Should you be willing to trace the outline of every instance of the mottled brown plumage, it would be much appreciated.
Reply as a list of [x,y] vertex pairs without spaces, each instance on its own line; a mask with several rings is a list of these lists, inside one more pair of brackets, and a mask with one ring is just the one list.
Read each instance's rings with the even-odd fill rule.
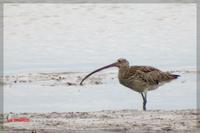
[[120,83],[125,86],[133,90],[138,92],[142,95],[143,101],[143,110],[146,110],[147,95],[147,91],[156,89],[157,88],[165,83],[166,83],[180,76],[179,75],[175,75],[168,72],[164,72],[156,68],[149,66],[129,66],[129,62],[125,59],[120,58],[114,63],[98,69],[89,74],[84,78],[83,79],[80,84],[82,85],[83,81],[91,75],[97,72],[110,67],[117,67],[119,68],[118,77]]

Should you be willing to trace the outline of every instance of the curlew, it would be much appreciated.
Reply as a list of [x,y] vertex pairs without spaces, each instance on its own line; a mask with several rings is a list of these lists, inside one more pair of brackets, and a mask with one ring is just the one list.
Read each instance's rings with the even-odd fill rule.
[[143,110],[146,110],[147,96],[147,92],[151,90],[153,90],[166,83],[179,77],[179,75],[176,75],[168,72],[164,72],[156,68],[149,66],[129,66],[129,62],[125,59],[119,58],[116,62],[106,66],[100,68],[92,72],[83,78],[81,82],[80,81],[80,85],[82,85],[84,80],[85,80],[90,76],[95,73],[104,69],[112,67],[118,67],[119,69],[118,74],[119,83],[135,91],[140,93],[142,97],[143,101]]

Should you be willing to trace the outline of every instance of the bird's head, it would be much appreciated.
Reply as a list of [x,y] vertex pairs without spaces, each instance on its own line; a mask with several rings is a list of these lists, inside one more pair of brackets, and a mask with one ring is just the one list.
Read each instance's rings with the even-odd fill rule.
[[115,62],[115,66],[119,68],[129,66],[129,63],[126,59],[120,58],[116,61],[118,62]]
[[109,65],[107,65],[96,70],[90,73],[86,76],[84,77],[80,83],[81,86],[83,82],[83,81],[93,74],[102,70],[112,67],[116,67],[120,68],[129,66],[129,62],[125,59],[121,58],[120,57],[117,61]]

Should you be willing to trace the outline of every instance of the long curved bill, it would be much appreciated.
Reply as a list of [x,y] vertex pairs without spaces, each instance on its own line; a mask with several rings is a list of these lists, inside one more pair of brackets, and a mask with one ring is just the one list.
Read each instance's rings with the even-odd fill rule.
[[95,73],[100,71],[111,67],[115,67],[116,65],[116,63],[112,63],[112,64],[102,67],[90,73],[84,77],[80,83],[81,86],[84,81],[85,80],[90,76]]

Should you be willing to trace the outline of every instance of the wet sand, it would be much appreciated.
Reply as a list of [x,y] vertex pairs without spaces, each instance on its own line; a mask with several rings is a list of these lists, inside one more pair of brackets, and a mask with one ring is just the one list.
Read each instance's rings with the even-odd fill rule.
[[74,131],[83,130],[94,131],[98,130],[107,131],[162,131],[183,131],[191,132],[197,129],[197,124],[200,124],[200,121],[197,121],[197,117],[199,114],[194,110],[187,109],[189,110],[173,110],[169,111],[159,110],[149,110],[145,112],[138,110],[105,110],[93,112],[66,112],[60,113],[56,112],[46,113],[24,113],[14,114],[18,117],[27,117],[32,120],[29,122],[4,122],[5,129],[15,129],[32,130],[36,129],[38,131],[44,130],[49,131],[56,131],[54,130],[63,131]]
[[[3,84],[6,85],[26,84],[37,84],[43,86],[78,86],[81,80],[87,73],[73,72],[57,72],[59,73],[53,72],[55,73],[29,73],[15,74],[5,75],[3,80]],[[93,85],[96,84],[103,84],[102,82],[103,80],[107,80],[107,78],[112,79],[114,79],[114,77],[113,73],[105,73],[101,74],[98,74],[89,79],[84,83]]]

